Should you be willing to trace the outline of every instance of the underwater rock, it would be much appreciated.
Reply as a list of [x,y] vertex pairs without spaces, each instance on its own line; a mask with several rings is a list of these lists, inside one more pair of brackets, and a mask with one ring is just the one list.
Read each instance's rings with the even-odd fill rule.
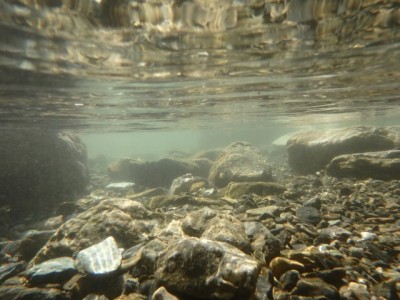
[[226,243],[204,239],[192,238],[186,238],[169,246],[160,254],[157,265],[157,269],[155,273],[156,286],[160,287],[163,286],[171,292],[177,295],[183,295],[187,297],[202,299],[246,299],[254,292],[260,268],[255,259],[245,254],[236,248]]
[[274,195],[283,193],[286,189],[284,186],[277,183],[271,182],[230,182],[226,188],[225,196],[232,198],[239,198],[244,195],[248,195],[255,194],[261,196]]
[[193,175],[189,173],[174,179],[168,193],[170,195],[178,195],[185,192],[187,193],[191,191],[193,184],[201,182],[206,182],[206,180],[202,178],[198,177],[194,177]]
[[251,209],[247,210],[246,213],[249,216],[255,216],[259,218],[261,221],[261,219],[272,218],[278,217],[280,212],[280,208],[279,207],[274,205],[269,205],[271,206],[267,206]]
[[50,209],[62,201],[73,200],[79,195],[84,193],[89,182],[86,148],[78,136],[72,133],[31,129],[14,129],[12,130],[0,130],[0,139],[2,143],[0,150],[0,206],[10,205],[12,214],[22,214],[34,211],[41,211]]
[[217,187],[221,188],[226,186],[229,182],[254,182],[267,181],[272,179],[270,167],[267,163],[266,159],[257,148],[246,142],[236,142],[225,148],[223,153],[213,164],[210,171],[209,178],[208,176],[210,182]]
[[382,128],[358,126],[348,128],[327,130],[323,131],[308,131],[296,134],[288,140],[287,145],[288,159],[290,167],[296,172],[302,174],[309,174],[321,170],[335,157],[339,155],[346,154],[367,152],[376,151],[390,150],[394,148],[398,139],[398,133],[390,128]]
[[196,237],[200,237],[207,227],[208,222],[217,215],[217,211],[214,210],[207,207],[194,211],[188,214],[182,221],[182,229],[184,233],[190,236]]
[[291,293],[293,295],[313,297],[323,296],[325,299],[340,300],[340,295],[337,289],[333,286],[328,284],[324,281],[319,278],[303,278],[298,281],[296,286]]
[[52,300],[69,300],[71,299],[68,294],[63,291],[53,288],[46,289],[44,288],[31,288],[21,285],[15,286],[0,286],[0,299],[29,299]]
[[88,274],[93,275],[107,275],[116,271],[121,266],[122,256],[120,251],[113,237],[111,236],[99,243],[87,248],[82,250],[77,254],[76,261],[76,265],[79,270]]
[[109,176],[114,180],[134,181],[136,184],[148,187],[164,187],[169,188],[175,178],[190,173],[195,176],[206,177],[208,176],[208,170],[203,170],[203,167],[194,161],[188,159],[172,158],[165,158],[155,161],[144,162],[128,158],[124,158],[112,164],[108,168]]
[[299,208],[298,208],[296,212],[296,216],[299,221],[310,224],[315,225],[317,225],[321,220],[321,216],[319,210],[311,206],[303,206]]
[[342,155],[336,157],[327,165],[326,170],[328,175],[340,178],[349,177],[359,179],[364,179],[369,178],[385,180],[400,179],[400,150],[393,150],[389,151],[385,151],[361,153]]
[[157,289],[152,296],[151,300],[178,300],[180,299],[176,297],[168,292],[164,287],[161,287]]
[[44,262],[40,264],[34,266],[26,271],[26,275],[29,279],[29,283],[34,286],[50,283],[61,283],[66,281],[70,279],[74,275],[79,271],[75,267],[75,260],[69,257],[59,257],[61,258],[52,259]]
[[115,183],[111,183],[106,186],[106,189],[119,191],[120,190],[125,190],[131,188],[135,186],[135,183],[131,182],[117,182]]
[[76,255],[78,251],[100,242],[112,235],[117,243],[124,248],[128,248],[147,240],[150,233],[157,225],[159,221],[152,219],[153,213],[147,210],[141,203],[127,199],[119,198],[104,200],[97,205],[80,214],[62,225],[32,260],[30,264],[36,264],[55,257]]
[[304,266],[302,263],[282,257],[274,257],[269,264],[269,268],[270,268],[275,278],[279,279],[285,272],[292,270],[296,270],[300,272],[300,273],[304,271]]
[[219,214],[209,221],[207,225],[205,230],[201,236],[203,238],[211,240],[225,242],[238,248],[239,249],[244,250],[248,248],[250,243],[245,231],[245,228],[241,221],[237,219],[237,218],[227,214]]
[[1,264],[0,269],[0,285],[6,280],[9,278],[10,278],[24,270],[25,264],[25,262],[15,262],[13,263],[7,263]]

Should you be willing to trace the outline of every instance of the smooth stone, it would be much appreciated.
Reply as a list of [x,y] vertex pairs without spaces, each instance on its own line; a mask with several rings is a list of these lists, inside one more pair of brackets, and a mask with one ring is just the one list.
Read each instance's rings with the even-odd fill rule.
[[185,238],[169,246],[159,255],[155,277],[157,286],[163,286],[172,293],[182,295],[189,298],[210,299],[246,299],[253,294],[257,281],[260,269],[259,265],[255,259],[245,254],[236,248],[226,243],[204,239],[192,238]]
[[114,183],[111,183],[106,186],[106,189],[113,190],[123,190],[131,188],[135,186],[135,183],[131,182],[118,182]]
[[52,300],[71,300],[70,296],[66,293],[57,289],[52,288],[48,289],[42,288],[31,288],[21,285],[14,286],[0,286],[0,299],[8,300],[9,299],[29,299]]
[[299,271],[295,270],[291,270],[286,272],[279,278],[279,280],[284,290],[289,292],[293,290],[295,287],[297,283],[300,278],[300,274]]
[[76,261],[76,265],[78,269],[88,274],[93,275],[106,275],[116,271],[120,268],[122,260],[122,256],[120,251],[113,237],[111,236],[103,241],[90,247],[80,251],[77,256]]
[[296,216],[299,221],[310,224],[315,225],[317,225],[321,220],[321,215],[318,209],[315,208],[311,206],[302,206],[304,207],[300,207],[296,212]]
[[345,240],[353,234],[348,230],[335,225],[327,228],[324,228],[320,230],[320,234],[326,234],[330,236],[332,240],[336,239],[341,240]]
[[67,257],[61,257],[46,261],[40,264],[34,266],[26,271],[26,274],[29,279],[29,282],[33,285],[37,285],[49,283],[61,283],[69,279],[79,271],[75,267],[75,262],[73,258]]
[[292,270],[296,270],[300,272],[301,274],[304,270],[304,266],[302,263],[282,257],[274,257],[269,264],[269,268],[270,268],[275,278],[279,279],[285,272]]
[[191,191],[191,188],[193,184],[201,182],[204,182],[205,180],[199,177],[196,177],[189,173],[174,179],[168,192],[169,195],[179,195],[180,193],[187,192],[187,193]]

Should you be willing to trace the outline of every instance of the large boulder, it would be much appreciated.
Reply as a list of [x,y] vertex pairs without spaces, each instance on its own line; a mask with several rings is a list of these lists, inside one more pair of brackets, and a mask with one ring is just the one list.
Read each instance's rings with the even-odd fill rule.
[[226,147],[221,155],[213,164],[210,171],[209,181],[217,187],[224,187],[231,182],[244,182],[267,181],[272,179],[270,167],[265,158],[257,148],[246,142],[237,142]]
[[389,150],[395,148],[398,141],[398,132],[389,128],[382,128],[358,126],[348,128],[327,130],[323,131],[308,131],[296,134],[288,140],[287,145],[288,159],[290,167],[296,172],[302,174],[309,174],[321,170],[336,156],[344,154]]
[[157,161],[147,161],[145,162],[129,158],[124,158],[110,165],[108,169],[109,176],[114,180],[131,181],[139,185],[150,187],[164,187],[169,188],[175,178],[190,173],[195,176],[207,177],[210,166],[208,161],[199,159],[193,160],[172,157],[170,158],[163,158]]
[[113,237],[120,247],[127,248],[143,242],[147,240],[149,235],[158,224],[157,220],[153,219],[153,213],[147,210],[141,203],[127,199],[119,198],[103,201],[72,219],[63,224],[49,240],[39,251],[31,262],[31,266],[53,258],[64,256],[74,256],[81,250],[98,243],[111,236]]
[[199,299],[246,299],[254,292],[256,285],[260,269],[259,265],[255,259],[245,254],[233,246],[223,242],[213,241],[205,239],[191,238],[185,238],[169,246],[159,255],[155,277],[157,286],[163,286],[169,291],[177,295],[181,295],[186,298],[190,299],[194,298]]
[[8,205],[14,214],[35,210],[41,210],[51,208],[57,203],[74,199],[81,194],[85,192],[89,179],[86,148],[78,136],[74,134],[66,132],[49,131],[36,129],[18,129],[14,130],[0,130],[0,138],[1,142],[0,153],[0,206]]
[[389,151],[384,151],[363,153],[359,153],[337,156],[329,163],[326,169],[328,175],[341,178],[348,177],[359,179],[364,179],[369,178],[387,180],[400,179],[400,150],[393,150]]

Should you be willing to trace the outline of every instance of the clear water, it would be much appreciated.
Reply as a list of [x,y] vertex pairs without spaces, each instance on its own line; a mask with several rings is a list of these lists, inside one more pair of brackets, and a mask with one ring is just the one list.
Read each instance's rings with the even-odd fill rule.
[[24,127],[37,127],[74,130],[79,133],[87,145],[90,157],[102,154],[113,156],[134,155],[152,159],[173,150],[192,151],[225,145],[237,140],[246,140],[258,146],[266,146],[284,134],[303,128],[326,128],[356,125],[400,125],[400,3],[396,1],[337,1],[299,0],[286,1],[202,0],[184,1],[34,0],[0,0],[0,125],[3,130]]

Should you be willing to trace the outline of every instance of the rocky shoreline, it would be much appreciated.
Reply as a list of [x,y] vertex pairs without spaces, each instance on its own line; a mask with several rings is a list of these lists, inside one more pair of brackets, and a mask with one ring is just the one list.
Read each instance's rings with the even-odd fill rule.
[[385,128],[355,127],[328,132],[300,133],[290,138],[286,147],[277,147],[265,154],[246,142],[238,142],[221,149],[214,149],[193,155],[175,155],[152,162],[141,162],[126,158],[108,165],[108,175],[101,161],[92,162],[89,194],[73,202],[63,202],[54,210],[53,215],[39,222],[20,221],[18,225],[7,219],[7,211],[2,211],[4,229],[0,238],[0,299],[196,299],[397,299],[400,295],[400,168],[398,131]]

